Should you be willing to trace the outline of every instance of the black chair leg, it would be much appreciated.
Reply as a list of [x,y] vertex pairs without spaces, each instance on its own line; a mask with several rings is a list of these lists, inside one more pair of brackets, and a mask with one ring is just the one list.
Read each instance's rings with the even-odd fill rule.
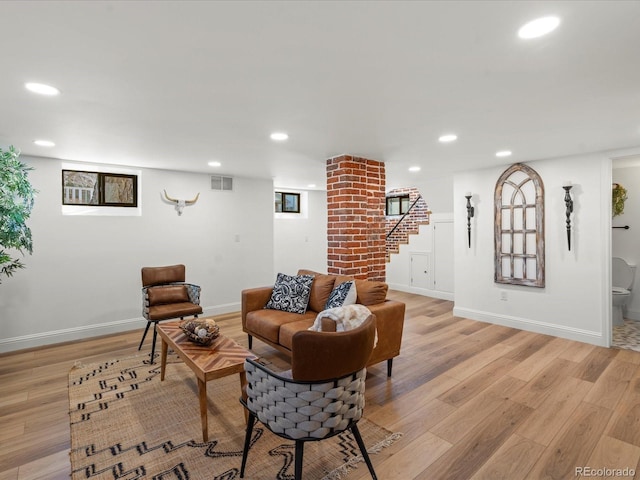
[[295,443],[295,471],[294,476],[295,480],[302,480],[302,468],[304,448],[304,441],[296,440]]
[[377,477],[365,446],[356,423],[351,428],[351,430],[361,451],[363,457],[369,470],[373,480],[377,480]]
[[138,350],[140,350],[143,344],[150,326],[151,322],[148,322],[146,326],[145,330],[143,334],[142,339],[139,345]]
[[151,355],[150,359],[150,363],[153,364],[154,363],[154,359],[155,349],[157,337],[157,329],[156,331],[157,322],[154,322],[154,327],[152,345]]
[[393,358],[391,358],[387,360],[387,376],[390,377],[391,377],[392,373],[392,370]]
[[250,442],[254,424],[256,416],[251,412],[249,412],[249,418],[248,416],[247,426],[244,445],[242,461],[240,474],[240,478],[244,478],[244,473],[247,459],[250,446]]
[[253,337],[250,335],[248,335],[248,348],[251,349],[252,349],[252,341]]

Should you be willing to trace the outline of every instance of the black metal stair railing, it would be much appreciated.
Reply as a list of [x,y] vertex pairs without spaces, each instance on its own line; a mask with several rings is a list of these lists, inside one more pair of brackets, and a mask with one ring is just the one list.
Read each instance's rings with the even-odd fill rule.
[[387,240],[392,234],[399,226],[405,218],[407,216],[422,197],[423,196],[419,195],[418,196],[414,202],[413,202],[409,208],[403,215],[400,219],[389,232],[386,236]]

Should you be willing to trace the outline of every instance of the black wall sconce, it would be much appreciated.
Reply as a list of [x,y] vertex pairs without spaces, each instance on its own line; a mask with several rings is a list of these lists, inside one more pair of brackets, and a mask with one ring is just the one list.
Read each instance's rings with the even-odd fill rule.
[[565,195],[564,200],[566,208],[566,225],[568,248],[569,252],[571,249],[571,221],[570,216],[573,211],[573,201],[571,197],[570,192],[572,188],[572,185],[570,181],[565,181],[562,187],[565,191]]
[[464,195],[467,201],[466,207],[467,211],[467,219],[468,241],[468,246],[470,249],[471,245],[471,220],[474,216],[474,208],[471,204],[470,200],[472,196],[472,192],[468,192]]

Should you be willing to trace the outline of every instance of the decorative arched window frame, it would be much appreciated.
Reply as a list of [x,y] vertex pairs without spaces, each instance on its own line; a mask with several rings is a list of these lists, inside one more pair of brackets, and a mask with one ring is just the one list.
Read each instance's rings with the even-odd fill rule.
[[494,196],[495,238],[495,283],[540,287],[545,287],[544,203],[544,186],[541,178],[535,170],[525,164],[513,164],[499,178],[496,184]]

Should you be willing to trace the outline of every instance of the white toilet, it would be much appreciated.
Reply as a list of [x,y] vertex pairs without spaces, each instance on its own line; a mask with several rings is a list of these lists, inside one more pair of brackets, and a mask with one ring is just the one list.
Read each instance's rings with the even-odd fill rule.
[[617,257],[613,257],[612,262],[612,322],[614,326],[623,324],[623,310],[630,299],[631,291],[634,282],[636,266],[627,264],[627,262],[621,258]]

